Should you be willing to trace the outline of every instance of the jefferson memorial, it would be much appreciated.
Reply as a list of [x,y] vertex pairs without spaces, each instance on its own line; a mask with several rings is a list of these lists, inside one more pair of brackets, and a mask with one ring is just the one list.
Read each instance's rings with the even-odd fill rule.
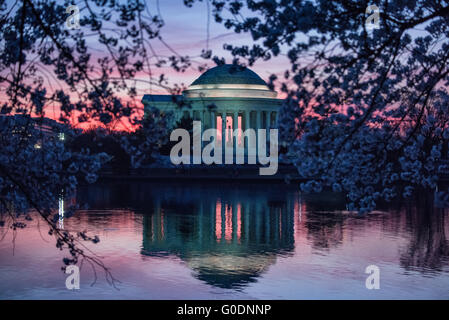
[[[150,107],[157,107],[162,113],[172,111],[176,122],[183,117],[201,121],[203,130],[211,128],[217,128],[217,138],[220,142],[224,136],[226,143],[232,142],[232,133],[236,128],[244,131],[249,128],[256,129],[265,129],[276,128],[278,113],[283,99],[277,99],[277,93],[269,88],[266,82],[254,72],[247,68],[230,64],[225,64],[211,68],[198,78],[180,95],[144,95],[141,102],[144,104],[145,116],[150,112]],[[243,142],[239,136],[237,144],[241,145]]]

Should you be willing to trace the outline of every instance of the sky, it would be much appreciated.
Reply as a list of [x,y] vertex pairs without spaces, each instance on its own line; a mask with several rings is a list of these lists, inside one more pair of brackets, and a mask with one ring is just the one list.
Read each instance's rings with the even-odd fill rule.
[[[253,41],[248,33],[236,33],[215,22],[207,1],[196,1],[191,8],[185,6],[183,0],[145,0],[147,8],[144,12],[153,15],[160,15],[165,23],[160,33],[165,43],[157,39],[150,40],[156,54],[163,56],[171,56],[175,52],[180,55],[192,57],[194,62],[191,67],[184,72],[176,72],[170,67],[153,70],[155,78],[161,73],[168,77],[170,87],[176,84],[183,86],[189,86],[201,73],[198,69],[199,63],[208,63],[209,67],[215,66],[212,61],[200,58],[201,50],[208,48],[212,50],[213,55],[226,58],[226,62],[230,63],[232,59],[231,55],[223,49],[223,44],[242,45],[251,45]],[[266,81],[272,73],[281,76],[290,66],[287,58],[281,51],[280,55],[267,61],[258,61],[250,68]],[[91,61],[95,61],[98,57],[107,55],[106,47],[98,42],[98,35],[91,35],[86,38],[92,56]],[[144,82],[139,82],[137,89],[137,99],[139,102],[144,94],[163,94],[167,91]],[[55,80],[53,70],[44,73],[53,73],[53,79],[46,74],[45,81],[52,81],[51,85],[45,84],[47,88],[53,87],[57,89],[61,88],[62,82]],[[83,0],[76,0],[75,2],[81,9],[81,18],[89,13]],[[46,116],[57,118],[59,111],[51,107],[46,109]],[[148,74],[139,74],[135,77],[139,80],[148,79]],[[5,89],[0,87],[0,103],[6,98],[1,91]],[[10,5],[17,3],[17,9],[21,1],[7,0]],[[109,25],[109,32],[114,32],[114,25]],[[420,30],[416,29],[412,35],[417,36]],[[118,95],[126,100],[127,94]],[[57,0],[58,5],[64,2],[61,0]],[[93,2],[88,2],[93,6]]]
[[[150,42],[156,54],[163,56],[171,56],[175,52],[181,56],[190,56],[193,61],[192,66],[184,72],[177,72],[170,67],[152,68],[153,76],[157,77],[159,73],[164,73],[170,87],[176,84],[182,86],[189,86],[201,73],[197,66],[206,63],[210,67],[216,65],[210,60],[206,60],[200,57],[201,51],[207,48],[211,49],[213,55],[226,58],[226,63],[232,63],[232,56],[222,48],[224,44],[241,45],[247,45],[252,44],[251,36],[247,33],[237,34],[227,29],[221,24],[216,23],[212,14],[212,5],[209,9],[206,1],[196,1],[191,8],[185,6],[183,0],[145,0],[147,6],[146,13],[161,16],[164,22],[160,35],[165,43],[153,38]],[[271,74],[282,74],[288,67],[288,62],[285,54],[267,61],[259,61],[250,68],[267,81]],[[87,36],[86,41],[92,56],[90,61],[95,62],[97,58],[108,55],[105,46],[98,42],[98,35],[94,35],[88,30],[83,30]],[[137,89],[137,100],[141,100],[144,94],[167,94],[167,91],[144,82],[138,82]],[[45,84],[46,88],[62,89],[64,84],[54,77],[53,67],[44,72]],[[59,108],[54,106],[48,106],[45,115],[55,119],[59,118]],[[84,2],[77,0],[73,2],[80,7],[80,18],[89,13]],[[113,32],[114,24],[103,23],[107,32]],[[136,78],[148,79],[148,74],[136,74]],[[126,101],[128,96],[121,94],[117,94]],[[95,10],[94,4],[90,3],[91,7]],[[16,10],[20,6],[16,3]],[[58,5],[63,2],[57,1]],[[28,56],[29,60],[33,58]]]
[[[201,50],[207,47],[208,21],[208,11],[206,2],[196,2],[191,9],[184,5],[182,0],[164,0],[159,2],[159,11],[165,23],[161,33],[162,37],[172,48],[182,55],[188,55],[193,57],[197,57],[201,54]],[[211,13],[210,15],[209,26],[209,47],[213,52],[214,55],[225,57],[227,63],[233,62],[231,56],[227,51],[223,49],[223,44],[243,45],[252,43],[251,36],[247,33],[236,34],[231,30],[227,29],[221,24],[216,23]],[[285,56],[272,59],[268,62],[258,61],[251,69],[265,80],[272,74],[282,74],[288,67],[288,62]],[[201,74],[196,68],[192,68],[184,73],[169,72],[169,79],[175,83],[189,85]],[[157,12],[157,1],[147,1],[150,12]],[[162,54],[170,55],[171,51],[162,45],[158,48]],[[209,66],[214,66],[213,62],[209,61]],[[198,61],[204,62],[205,60],[199,58]]]

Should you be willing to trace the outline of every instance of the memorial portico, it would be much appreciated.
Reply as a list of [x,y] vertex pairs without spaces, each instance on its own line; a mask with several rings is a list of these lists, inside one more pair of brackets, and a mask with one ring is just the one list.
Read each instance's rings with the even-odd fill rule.
[[[210,128],[217,128],[217,140],[228,144],[232,142],[232,133],[236,128],[244,131],[249,128],[256,129],[266,129],[275,128],[279,110],[282,100],[276,98],[277,93],[269,88],[264,80],[248,68],[225,64],[209,69],[193,82],[182,94],[177,96],[165,95],[145,95],[142,100],[146,115],[150,107],[155,107],[164,112],[172,111],[175,117],[175,121],[179,121],[182,117],[188,117],[192,119],[201,121],[203,131]],[[236,142],[241,146],[245,143],[239,135]],[[179,102],[182,102],[183,107],[179,107]]]

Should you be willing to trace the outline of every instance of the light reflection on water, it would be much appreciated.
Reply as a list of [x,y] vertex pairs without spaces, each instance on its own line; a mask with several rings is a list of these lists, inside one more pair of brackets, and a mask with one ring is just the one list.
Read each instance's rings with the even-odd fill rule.
[[[448,213],[440,209],[418,209],[418,205],[376,212],[362,217],[342,211],[344,207],[337,195],[301,196],[297,189],[281,185],[177,184],[124,183],[111,185],[95,185],[79,190],[75,201],[79,204],[89,203],[89,210],[81,210],[72,217],[63,219],[63,227],[70,230],[84,230],[100,236],[100,243],[89,246],[104,262],[121,282],[116,290],[108,285],[101,270],[97,269],[98,281],[91,287],[95,274],[88,264],[83,265],[81,273],[81,290],[71,292],[65,288],[65,275],[60,270],[63,254],[56,249],[54,239],[47,234],[47,228],[35,219],[18,233],[13,246],[11,230],[0,243],[0,298],[31,299],[59,298],[64,299],[94,298],[171,299],[240,299],[377,298],[391,299],[424,298],[449,299],[449,242],[445,236],[449,231]],[[381,269],[381,290],[367,290],[365,286],[365,268],[373,263]],[[1,227],[0,238],[7,232],[7,227]]]

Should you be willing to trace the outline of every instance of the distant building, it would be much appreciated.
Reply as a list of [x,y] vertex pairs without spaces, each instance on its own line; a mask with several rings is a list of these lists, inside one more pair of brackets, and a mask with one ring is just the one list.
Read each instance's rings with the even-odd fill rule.
[[17,114],[15,115],[0,115],[0,125],[6,126],[7,122],[11,129],[11,134],[16,135],[20,135],[22,139],[28,139],[35,135],[33,140],[37,141],[34,148],[40,148],[43,142],[53,139],[65,140],[71,128],[67,125],[46,117],[32,117],[28,115]]

